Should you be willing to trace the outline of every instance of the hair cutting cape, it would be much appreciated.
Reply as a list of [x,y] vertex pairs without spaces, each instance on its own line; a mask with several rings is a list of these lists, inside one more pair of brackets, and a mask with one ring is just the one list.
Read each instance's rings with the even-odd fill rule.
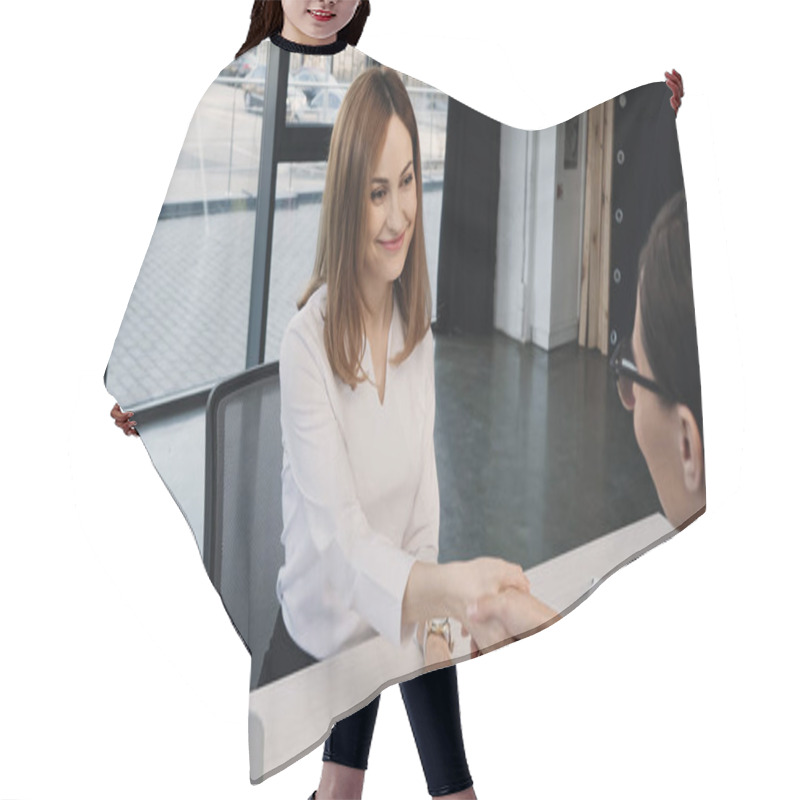
[[[249,723],[251,781],[262,781],[322,743],[334,723],[369,702],[383,687],[421,674],[425,663],[419,646],[399,622],[405,580],[415,559],[448,563],[492,556],[523,566],[534,596],[562,615],[587,598],[600,581],[676,532],[665,516],[629,414],[620,402],[608,357],[633,328],[640,254],[659,210],[684,187],[673,110],[663,81],[638,87],[546,130],[520,130],[493,120],[411,77],[400,74],[417,122],[422,212],[414,235],[422,235],[432,298],[432,327],[403,364],[387,366],[384,408],[368,380],[353,390],[329,371],[321,336],[327,286],[321,286],[298,312],[316,260],[325,188],[341,190],[328,171],[332,130],[351,84],[376,63],[352,46],[331,55],[294,51],[268,39],[223,70],[197,106],[105,374],[106,388],[133,418],[155,467],[189,523],[209,577],[252,660]],[[470,639],[453,618],[454,662],[470,658]],[[403,326],[396,307],[388,352],[402,340]],[[370,184],[356,201],[357,213],[375,201]],[[366,350],[361,365],[372,374]]]

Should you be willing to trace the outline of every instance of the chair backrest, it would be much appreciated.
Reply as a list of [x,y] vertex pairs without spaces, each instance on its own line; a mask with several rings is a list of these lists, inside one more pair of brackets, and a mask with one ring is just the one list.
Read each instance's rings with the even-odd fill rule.
[[260,665],[279,609],[276,587],[278,570],[283,562],[283,550],[280,538],[282,530],[281,477],[283,457],[280,420],[280,394],[278,366],[277,362],[254,367],[217,385],[208,397],[206,413],[206,459],[204,533],[204,559],[207,570],[237,631],[253,657],[253,664]]

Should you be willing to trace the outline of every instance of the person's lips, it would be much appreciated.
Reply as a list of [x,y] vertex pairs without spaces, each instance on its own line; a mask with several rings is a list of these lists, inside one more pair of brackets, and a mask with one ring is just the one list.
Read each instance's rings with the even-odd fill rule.
[[391,251],[395,251],[399,250],[402,246],[404,240],[405,234],[405,230],[400,236],[395,239],[391,240],[378,240],[381,245],[385,248]]
[[313,9],[311,9],[307,12],[315,18],[320,21],[328,21],[336,15],[331,12],[324,11]]

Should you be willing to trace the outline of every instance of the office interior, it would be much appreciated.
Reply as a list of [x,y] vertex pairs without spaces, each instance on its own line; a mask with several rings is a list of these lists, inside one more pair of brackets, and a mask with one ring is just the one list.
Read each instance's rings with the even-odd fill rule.
[[[422,152],[424,228],[434,311],[436,410],[435,442],[441,503],[440,561],[495,555],[530,568],[661,510],[657,494],[635,439],[631,416],[620,404],[607,357],[632,327],[638,252],[661,200],[683,185],[675,132],[653,109],[669,103],[666,87],[657,83],[637,88],[548,129],[532,132],[504,125],[410,77],[402,75],[415,108]],[[107,369],[106,386],[125,410],[133,411],[152,462],[186,518],[202,554],[207,547],[205,517],[215,483],[208,480],[207,408],[210,394],[221,381],[277,359],[281,337],[313,267],[328,144],[338,105],[352,78],[375,62],[352,48],[334,56],[291,55],[266,42],[223,70],[202,98],[190,126]],[[264,532],[275,542],[273,557],[280,559],[279,528]]]

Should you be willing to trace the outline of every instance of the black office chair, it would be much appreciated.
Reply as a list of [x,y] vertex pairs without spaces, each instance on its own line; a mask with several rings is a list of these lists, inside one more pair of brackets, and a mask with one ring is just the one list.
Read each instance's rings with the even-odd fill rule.
[[204,528],[204,562],[210,578],[220,594],[231,620],[251,655],[255,675],[251,675],[251,688],[255,684],[279,609],[279,602],[275,591],[278,571],[283,562],[281,487],[282,453],[278,362],[256,366],[222,382],[209,395],[206,410],[206,460]]

